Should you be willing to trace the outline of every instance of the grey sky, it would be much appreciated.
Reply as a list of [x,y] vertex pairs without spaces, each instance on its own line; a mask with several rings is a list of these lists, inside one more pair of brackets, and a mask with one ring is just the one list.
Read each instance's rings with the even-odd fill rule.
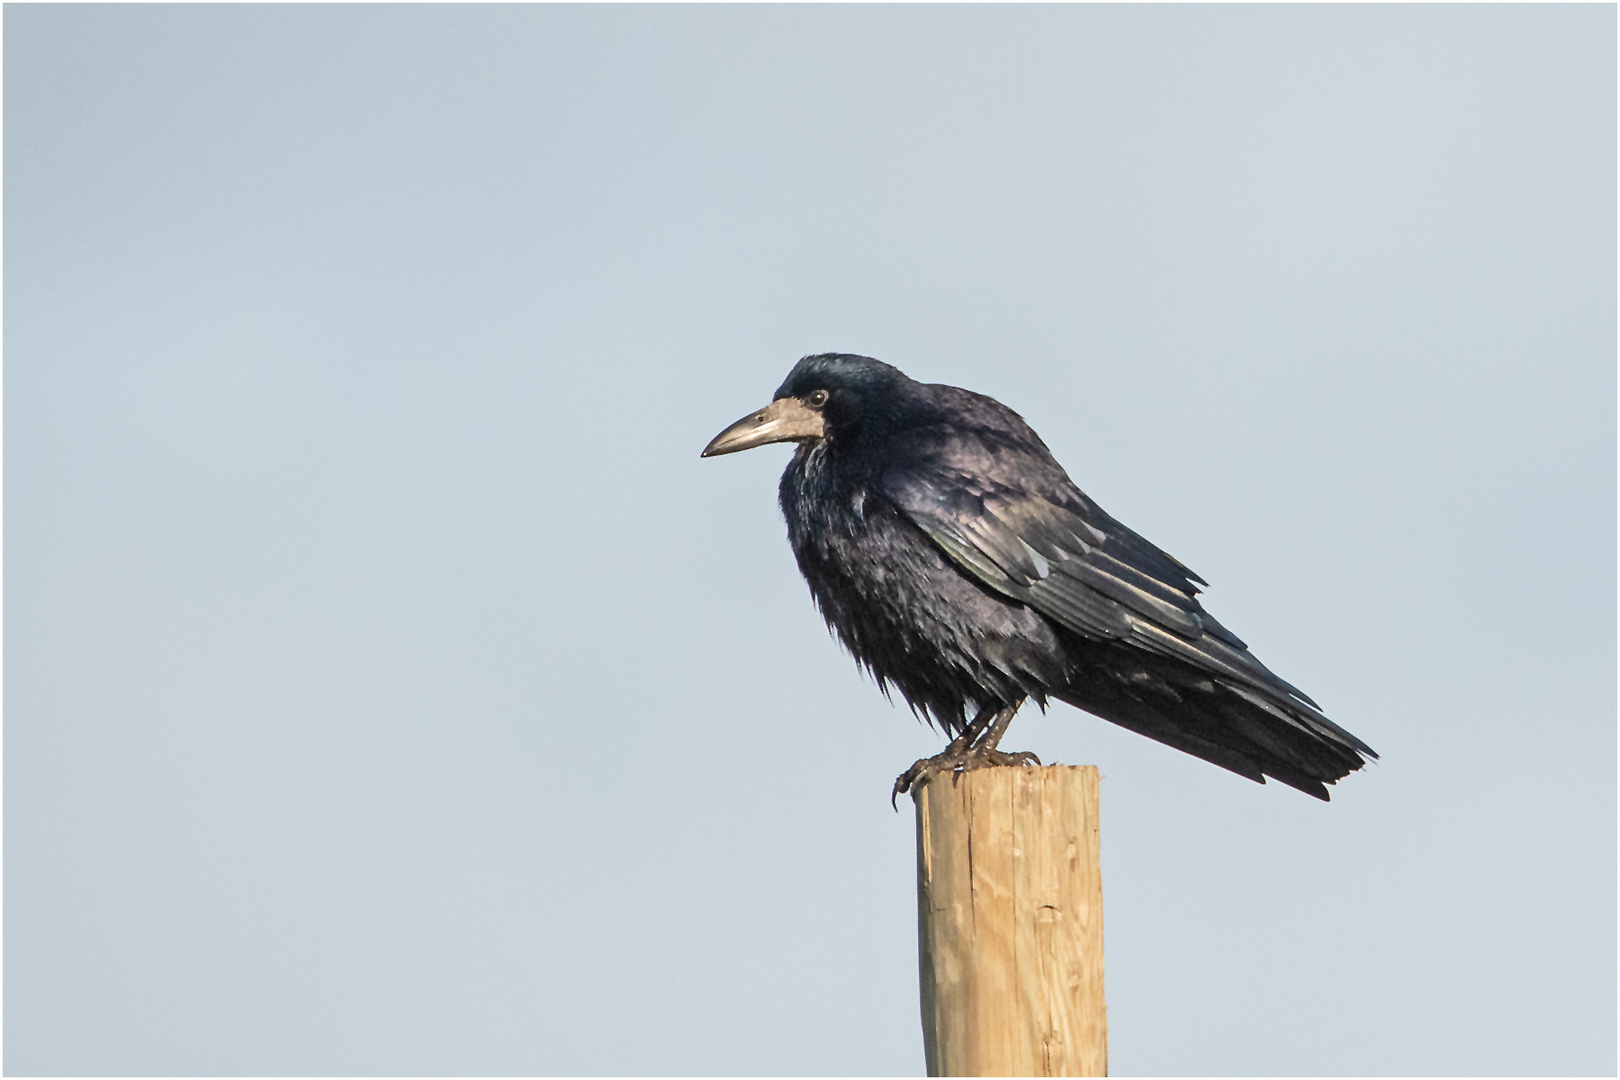
[[800,354],[848,349],[996,396],[1023,413],[1094,499],[1210,580],[1209,609],[1385,757],[1321,804],[1278,785],[1260,787],[1062,706],[1016,720],[1006,745],[1101,768],[1112,1069],[1126,1073],[1613,1073],[1615,1066],[1615,10],[1612,6],[1116,7],[171,7],[5,7],[5,1064],[14,1073],[919,1073],[912,818],[887,807],[893,775],[941,740],[881,697],[827,636],[794,569],[773,499],[785,449],[699,462],[707,438],[768,396]]

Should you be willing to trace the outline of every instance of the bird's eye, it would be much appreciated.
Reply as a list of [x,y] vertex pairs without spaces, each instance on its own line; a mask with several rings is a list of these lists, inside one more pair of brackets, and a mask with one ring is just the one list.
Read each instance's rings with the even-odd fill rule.
[[819,389],[810,393],[806,399],[808,405],[814,408],[819,408],[825,405],[829,398],[829,392],[823,389]]

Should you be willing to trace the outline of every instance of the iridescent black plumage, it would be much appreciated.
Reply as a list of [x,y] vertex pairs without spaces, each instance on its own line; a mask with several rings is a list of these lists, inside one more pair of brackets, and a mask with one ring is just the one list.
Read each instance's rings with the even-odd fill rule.
[[1195,598],[1202,579],[1106,514],[1074,485],[1033,430],[1014,412],[992,399],[950,386],[916,383],[891,366],[860,356],[826,353],[799,361],[774,397],[801,418],[791,437],[801,442],[780,482],[780,500],[795,558],[828,625],[885,689],[895,686],[914,709],[971,743],[993,712],[1004,722],[1023,700],[1056,698],[1255,780],[1269,776],[1325,800],[1327,785],[1361,767],[1370,748],[1326,718],[1309,698],[1265,669]]

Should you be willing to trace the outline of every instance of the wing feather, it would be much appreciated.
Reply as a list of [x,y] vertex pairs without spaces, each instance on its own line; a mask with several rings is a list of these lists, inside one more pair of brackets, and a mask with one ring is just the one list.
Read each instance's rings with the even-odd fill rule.
[[1196,666],[1225,682],[1254,702],[1267,701],[1272,712],[1293,726],[1362,744],[1324,717],[1309,697],[1271,672],[1248,651],[1244,643],[1204,611],[1196,596],[1201,578],[1096,507],[1067,480],[1049,498],[965,473],[931,477],[918,469],[894,468],[884,476],[883,491],[952,561],[989,588],[1024,603],[1075,633],[1096,640],[1126,639],[1146,651]]

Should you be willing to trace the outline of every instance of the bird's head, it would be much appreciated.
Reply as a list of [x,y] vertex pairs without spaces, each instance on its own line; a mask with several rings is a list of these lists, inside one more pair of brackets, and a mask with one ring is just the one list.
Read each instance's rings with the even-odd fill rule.
[[894,391],[909,380],[898,369],[871,358],[857,355],[832,353],[807,356],[794,366],[768,406],[747,416],[723,430],[702,452],[703,457],[717,456],[776,442],[816,443],[850,436],[895,397]]

